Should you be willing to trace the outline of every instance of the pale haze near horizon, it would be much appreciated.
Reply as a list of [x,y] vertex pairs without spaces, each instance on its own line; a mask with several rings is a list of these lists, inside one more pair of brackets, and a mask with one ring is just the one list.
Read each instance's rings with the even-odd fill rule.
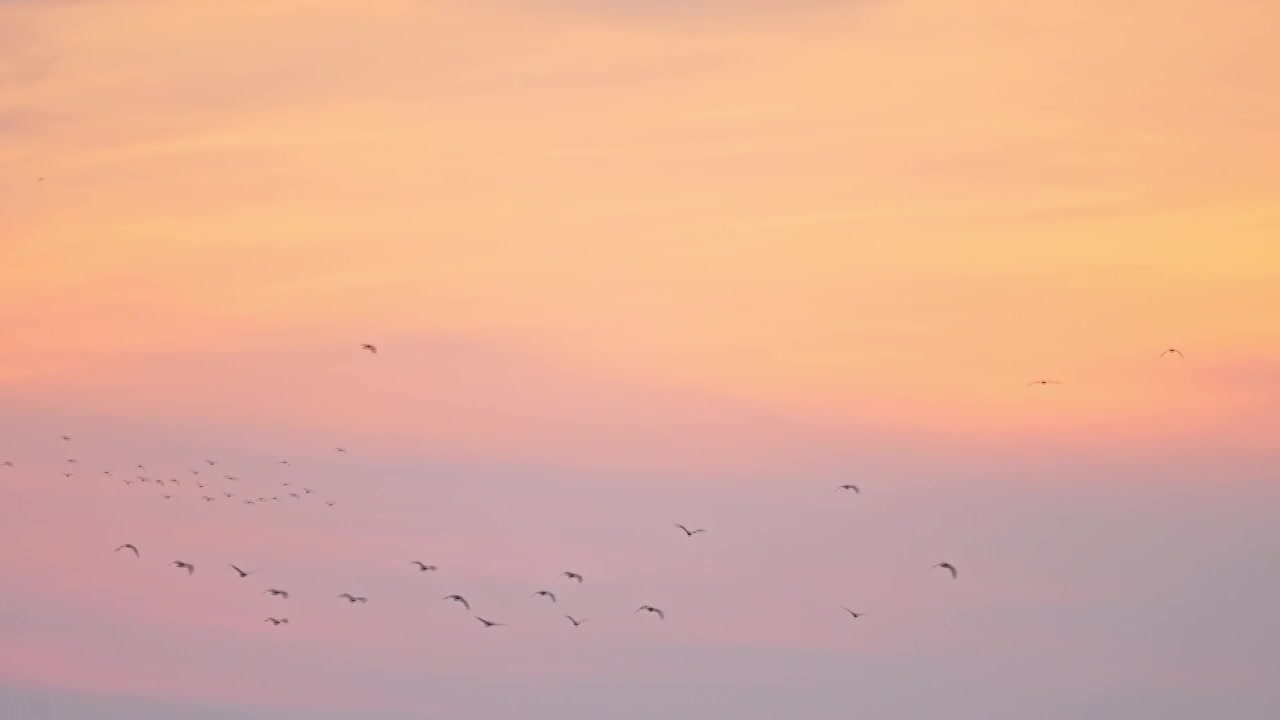
[[[1277,10],[1262,3],[874,0],[855,2],[391,1],[380,4],[0,1],[0,119],[0,457],[0,515],[0,717],[16,720],[437,719],[848,718],[1263,720],[1280,714],[1276,413],[1280,408],[1280,108]],[[207,457],[261,492],[295,479],[336,502],[257,507],[200,503],[187,485],[170,502],[99,472],[182,477]],[[507,627],[487,630],[440,596],[457,592]],[[281,604],[258,593],[277,584],[295,593]],[[632,612],[646,602],[666,609],[666,622]],[[125,541],[143,549],[139,561],[110,552]],[[930,566],[945,559],[961,568],[956,582]],[[288,610],[291,626],[273,629],[261,619]],[[193,577],[164,566],[177,558],[197,564]],[[530,596],[545,587],[561,596],[553,608]],[[345,591],[370,596],[366,607],[336,600]],[[418,574],[413,559],[440,564],[439,574]],[[557,576],[567,569],[588,577],[580,588]],[[240,581],[226,563],[263,571]],[[709,529],[685,539],[674,522]],[[562,612],[593,618],[573,629]]]

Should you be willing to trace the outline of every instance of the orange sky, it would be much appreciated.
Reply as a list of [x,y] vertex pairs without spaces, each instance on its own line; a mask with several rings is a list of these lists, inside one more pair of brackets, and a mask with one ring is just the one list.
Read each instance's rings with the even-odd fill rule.
[[[192,430],[203,441],[360,445],[386,463],[501,457],[618,474],[658,469],[695,475],[834,464],[847,443],[980,460],[1037,447],[1194,456],[1210,466],[1223,452],[1274,453],[1280,392],[1280,54],[1274,52],[1278,10],[1267,2],[930,0],[645,3],[640,0],[383,0],[374,5],[277,0],[247,4],[190,0],[0,1],[0,328],[0,414],[18,456],[32,437],[73,424],[81,434]],[[358,343],[382,346],[374,375]],[[1186,362],[1156,356],[1169,345],[1184,349]],[[1063,387],[1025,388],[1038,378],[1062,379]]]

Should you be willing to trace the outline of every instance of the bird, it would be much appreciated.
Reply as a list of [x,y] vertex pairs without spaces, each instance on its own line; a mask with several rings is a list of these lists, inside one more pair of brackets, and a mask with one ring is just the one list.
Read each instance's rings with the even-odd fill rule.
[[477,620],[481,622],[486,628],[490,628],[505,625],[502,623],[494,622],[478,616],[475,616]]
[[6,461],[1,464],[0,465],[11,468],[15,466],[14,465],[12,461]]
[[846,607],[842,606],[843,609],[851,615],[855,619],[860,617],[866,613],[858,613]]
[[304,487],[303,490],[305,494],[313,494],[314,490]]
[[189,472],[194,476],[196,476],[200,474],[200,470],[190,469]]
[[287,460],[281,460],[276,462],[278,463],[276,464],[286,465],[287,467],[291,463]]
[[172,499],[172,496],[167,494],[162,495],[162,497],[163,499],[168,500]]
[[1180,358],[1185,359],[1185,355],[1179,350],[1175,348],[1168,348],[1161,353],[1160,357],[1170,354],[1177,354]]
[[325,503],[327,507],[334,507],[335,503],[332,501],[326,501],[326,503]]
[[549,598],[553,603],[557,602],[556,596],[550,591],[544,590],[540,590],[533,594],[536,596],[544,596]]
[[72,458],[73,459],[68,459],[65,461],[69,464],[77,464],[78,462],[76,459]]
[[575,580],[580,584],[583,583],[584,579],[582,575],[575,572],[567,571],[563,573],[562,572],[562,576],[570,579]]
[[210,466],[215,466],[217,463],[217,461],[213,460],[206,459],[205,462]]
[[361,344],[361,349],[368,351],[372,354],[378,354],[378,349],[375,345],[367,343]]
[[566,614],[565,617],[576,627],[590,619],[586,618],[580,620],[576,619],[571,616]]
[[287,495],[296,499],[301,499],[301,497],[296,493],[291,492]]
[[207,502],[211,502],[215,501],[215,498],[205,495],[206,496],[202,496],[202,499]]
[[171,565],[177,567],[181,569],[186,569],[189,575],[193,574],[195,569],[192,564],[181,561],[174,561]]
[[1055,380],[1036,380],[1027,383],[1027,386],[1042,385],[1063,384],[1061,381]]
[[70,478],[74,476],[74,473],[70,472],[64,472],[63,474],[65,478]]
[[230,475],[227,475],[223,477],[226,478],[224,479],[231,481],[238,481],[238,477]]
[[59,437],[64,441],[68,441],[68,442],[72,440],[72,437],[64,434]]
[[438,568],[434,565],[429,565],[425,564],[420,561],[414,560],[409,564],[417,565],[420,571],[424,572],[429,571],[436,571]]
[[364,597],[354,596],[349,593],[343,593],[337,597],[347,599],[349,603],[357,603],[355,602],[366,603],[368,598]]
[[235,497],[233,493],[224,491],[222,494],[227,498]]
[[199,488],[204,488],[205,486],[203,483],[199,482],[196,483]]
[[342,447],[338,447],[334,450],[339,453],[345,454],[349,451]]
[[466,609],[470,610],[470,606],[468,601],[460,595],[452,595],[446,596],[442,599],[453,601],[462,604]]
[[126,543],[116,548],[114,552],[119,552],[120,550],[127,549],[131,550],[135,554],[135,558],[136,557],[140,558],[140,554],[136,546],[130,543]]
[[269,594],[273,596],[279,597],[282,599],[288,599],[289,595],[288,591],[272,588],[264,591],[262,594]]
[[245,504],[253,505],[256,503],[252,500],[250,499],[246,499],[242,501]]
[[652,613],[657,615],[660,619],[665,620],[665,615],[662,610],[652,606],[644,605],[638,608],[636,612],[645,611]]
[[278,618],[270,617],[266,618],[265,622],[271,622],[274,626],[278,626],[282,624],[288,624],[288,618]]
[[113,474],[110,470],[105,470],[101,472],[103,475],[110,476]]
[[139,464],[135,465],[136,469],[142,470],[144,472],[146,471],[145,466],[141,464]]
[[860,490],[857,485],[849,484],[840,485],[837,489],[837,491],[848,490],[852,490],[856,494],[860,494]]
[[951,574],[952,578],[955,579],[958,577],[958,572],[956,568],[951,564],[947,562],[943,562],[935,565],[932,567],[938,568],[942,568],[948,570]]
[[681,524],[674,525],[679,528],[685,532],[687,536],[691,537],[696,534],[706,532],[706,530],[704,529],[689,530],[687,527]]
[[245,571],[233,564],[228,565],[237,573],[240,578],[244,578],[258,571]]

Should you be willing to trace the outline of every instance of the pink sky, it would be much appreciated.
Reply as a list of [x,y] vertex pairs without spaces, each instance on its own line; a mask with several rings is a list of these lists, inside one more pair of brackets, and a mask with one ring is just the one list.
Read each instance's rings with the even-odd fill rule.
[[[846,718],[1254,720],[1280,713],[1276,573],[1280,387],[1280,109],[1277,10],[1259,2],[943,1],[388,0],[378,3],[0,0],[0,381],[0,484],[0,718],[572,720]],[[457,592],[505,627],[487,630],[441,596]],[[124,484],[136,464],[183,487]],[[221,497],[222,490],[283,500],[251,507]],[[945,559],[961,568],[955,583],[929,567]],[[667,611],[666,622],[632,612],[646,602]],[[110,552],[124,541],[141,547],[141,560]],[[197,564],[193,577],[165,565],[178,558]],[[335,598],[347,590],[371,599],[354,607]],[[290,589],[287,602],[260,595],[267,586]],[[226,564],[262,570],[242,581]],[[673,523],[709,529],[690,540]]]

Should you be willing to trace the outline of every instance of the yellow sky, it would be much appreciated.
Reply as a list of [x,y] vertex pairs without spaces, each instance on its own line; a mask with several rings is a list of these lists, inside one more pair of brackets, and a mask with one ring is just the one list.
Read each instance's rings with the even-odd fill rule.
[[[372,11],[340,3],[14,3],[0,8],[7,57],[0,68],[0,155],[8,171],[0,184],[0,317],[17,340],[0,365],[10,382],[112,384],[109,363],[146,354],[442,335],[476,338],[581,370],[761,402],[825,422],[874,417],[892,425],[1013,431],[1032,420],[1074,430],[1139,428],[1164,411],[1238,417],[1256,392],[1232,383],[1231,371],[1275,363],[1280,286],[1277,58],[1265,41],[1277,12],[1260,3],[1066,1],[949,3],[938,0],[801,4],[731,13],[715,2],[671,14],[491,0],[487,2],[383,2]],[[1202,369],[1173,402],[1149,365],[1166,345],[1185,347]],[[1073,388],[1049,410],[1028,407],[1024,381],[1060,377]]]

